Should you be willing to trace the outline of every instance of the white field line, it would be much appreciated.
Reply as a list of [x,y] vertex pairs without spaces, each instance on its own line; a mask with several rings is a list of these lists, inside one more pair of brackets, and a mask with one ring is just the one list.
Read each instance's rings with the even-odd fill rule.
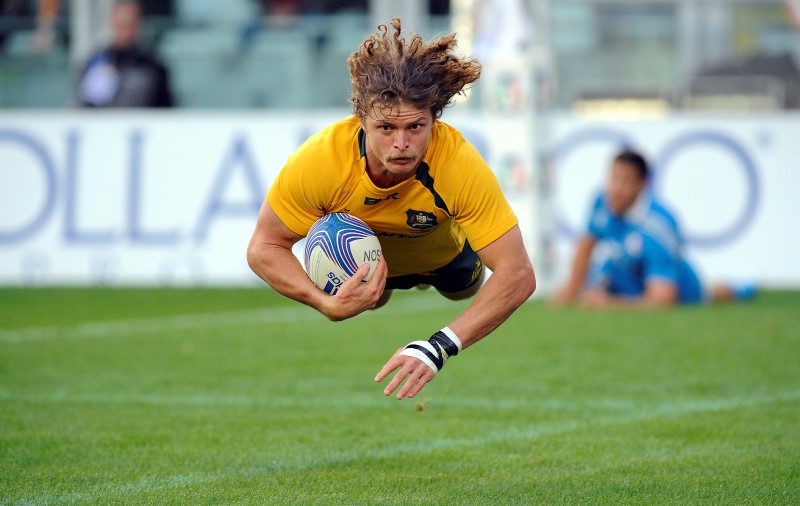
[[800,390],[768,394],[728,398],[676,401],[663,403],[646,408],[581,420],[569,420],[496,430],[469,437],[428,437],[378,448],[337,452],[325,456],[293,460],[280,460],[241,469],[222,470],[212,473],[190,473],[171,476],[143,478],[126,484],[101,486],[90,492],[47,494],[23,499],[22,504],[43,504],[79,502],[111,502],[116,497],[124,497],[129,494],[152,493],[186,486],[213,483],[228,479],[249,478],[263,478],[277,473],[293,472],[354,462],[403,456],[428,454],[436,451],[481,446],[510,441],[531,441],[581,430],[595,430],[599,428],[664,419],[671,419],[702,413],[732,411],[781,402],[795,402],[800,400]]
[[[290,306],[283,306],[253,310],[232,311],[215,313],[187,314],[183,315],[93,322],[67,326],[53,326],[31,327],[20,329],[0,329],[0,342],[11,343],[69,338],[89,338],[162,333],[166,331],[217,329],[286,323],[310,322],[326,323],[325,317],[308,307],[297,304]],[[368,318],[386,314],[417,314],[430,311],[438,311],[453,303],[442,297],[427,297],[421,294],[422,301],[414,297],[391,301],[386,306],[375,311],[368,311],[356,318]]]

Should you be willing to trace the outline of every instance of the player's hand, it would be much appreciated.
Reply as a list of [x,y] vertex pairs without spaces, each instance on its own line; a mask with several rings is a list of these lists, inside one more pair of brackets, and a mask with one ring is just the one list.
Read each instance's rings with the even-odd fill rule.
[[388,268],[383,256],[381,256],[371,278],[366,282],[362,282],[369,272],[369,264],[367,263],[361,265],[351,278],[344,282],[335,295],[329,298],[330,305],[325,314],[331,321],[340,321],[354,316],[374,307],[383,293],[385,287]]
[[554,306],[563,306],[572,303],[576,299],[577,295],[576,291],[569,286],[565,286],[556,291],[556,292],[549,300],[549,305]]
[[597,309],[606,307],[611,303],[611,298],[605,290],[599,289],[594,289],[585,292],[581,297],[580,303],[583,308],[591,309],[592,308]]
[[394,376],[384,390],[384,395],[388,396],[392,394],[405,379],[407,381],[397,393],[396,397],[399,401],[406,397],[411,398],[417,395],[420,391],[435,375],[431,368],[418,359],[400,354],[405,348],[399,348],[387,363],[383,367],[375,377],[375,382],[380,382],[396,369],[400,369]]

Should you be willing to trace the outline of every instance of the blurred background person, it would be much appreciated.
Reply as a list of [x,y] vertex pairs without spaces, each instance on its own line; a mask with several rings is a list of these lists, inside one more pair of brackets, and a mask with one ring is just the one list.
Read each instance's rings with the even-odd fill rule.
[[34,36],[32,40],[33,49],[37,52],[42,53],[49,51],[54,45],[56,38],[56,25],[59,14],[59,0],[41,0],[38,7],[37,16],[37,24]]
[[61,2],[57,0],[0,0],[0,53],[4,50],[5,43],[14,32],[23,33],[31,31],[31,35],[26,44],[33,54],[44,54],[57,46],[67,44],[69,40],[69,36],[65,21],[68,11],[68,2]]
[[791,24],[796,30],[800,31],[800,0],[784,0],[784,4],[787,15]]
[[579,240],[567,283],[551,299],[556,304],[577,302],[586,307],[626,306],[631,307],[661,307],[710,301],[730,301],[753,297],[755,288],[749,285],[736,289],[725,285],[715,285],[706,293],[698,276],[683,254],[684,241],[676,219],[668,209],[654,198],[648,186],[650,170],[644,157],[636,151],[624,150],[613,159],[605,190],[595,200],[586,234]]
[[78,104],[85,107],[173,107],[175,103],[170,84],[169,72],[166,66],[152,53],[140,45],[139,40],[142,22],[142,13],[140,3],[134,0],[117,0],[112,7],[109,20],[113,38],[109,46],[98,51],[90,57],[83,72],[78,88]]

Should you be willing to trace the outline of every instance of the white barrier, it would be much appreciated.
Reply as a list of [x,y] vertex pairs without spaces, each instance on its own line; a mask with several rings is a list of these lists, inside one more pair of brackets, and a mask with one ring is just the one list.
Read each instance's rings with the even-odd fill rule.
[[[266,189],[293,149],[312,132],[348,113],[298,114],[95,112],[5,112],[0,119],[0,284],[260,284],[245,263],[245,249]],[[523,233],[544,287],[562,277],[571,259],[571,235],[584,228],[591,194],[601,186],[611,156],[624,143],[642,149],[654,162],[656,191],[674,208],[690,239],[689,252],[705,278],[724,280],[755,279],[767,286],[800,288],[800,229],[795,222],[800,213],[800,116],[676,117],[664,121],[588,122],[565,115],[552,120],[552,172],[534,178],[532,161],[535,139],[525,138],[533,130],[510,119],[445,114],[445,119],[458,127],[478,147],[495,170],[521,220]],[[537,200],[538,192],[551,192],[560,234],[557,240],[546,237]]]
[[555,204],[560,234],[557,256],[560,260],[556,277],[563,278],[572,255],[571,236],[585,230],[592,196],[602,185],[613,155],[624,144],[640,150],[650,159],[654,171],[653,186],[655,192],[676,214],[688,240],[688,254],[704,279],[710,282],[755,280],[767,287],[800,288],[800,197],[800,115],[750,115],[745,116],[680,116],[658,121],[584,121],[568,116],[557,117],[552,125],[555,143],[551,150],[554,162]]
[[[293,150],[314,131],[346,115],[348,111],[332,111],[322,114],[163,113],[90,111],[92,112],[4,113],[0,120],[0,284],[236,284],[259,283],[246,264],[245,250],[266,190]],[[532,145],[523,138],[515,141],[513,123],[506,119],[462,118],[459,126],[499,170],[499,175],[520,216],[527,242],[535,248],[532,209]]]

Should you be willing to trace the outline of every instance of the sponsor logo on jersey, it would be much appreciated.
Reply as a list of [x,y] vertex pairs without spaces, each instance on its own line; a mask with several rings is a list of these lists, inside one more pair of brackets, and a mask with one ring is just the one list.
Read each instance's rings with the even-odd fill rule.
[[365,197],[364,204],[369,206],[378,204],[384,201],[391,200],[398,200],[399,193],[395,193],[391,194],[386,197],[382,199],[369,197]]
[[409,209],[406,211],[407,217],[407,224],[411,227],[417,229],[428,229],[437,225],[438,221],[436,217],[433,213]]

